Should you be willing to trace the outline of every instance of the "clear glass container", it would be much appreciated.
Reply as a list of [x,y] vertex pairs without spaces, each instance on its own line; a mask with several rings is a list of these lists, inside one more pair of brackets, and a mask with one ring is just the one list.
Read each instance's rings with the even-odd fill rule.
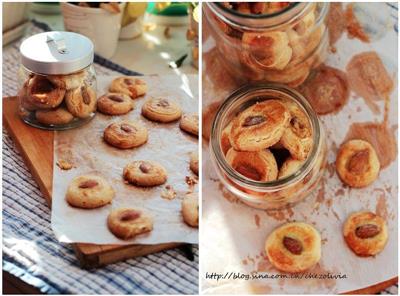
[[[215,168],[221,181],[228,190],[239,198],[245,203],[253,207],[270,210],[283,208],[291,206],[307,197],[316,187],[322,176],[326,165],[327,152],[323,128],[317,116],[308,102],[300,93],[286,86],[278,84],[258,84],[250,86],[248,85],[237,90],[228,97],[222,104],[217,112],[212,126],[210,146],[211,158]],[[308,117],[312,132],[313,144],[308,156],[301,166],[293,173],[283,178],[267,182],[256,181],[246,177],[234,170],[227,161],[224,153],[223,132],[235,116],[255,103],[270,99],[281,100],[288,100],[295,103],[303,112]]]
[[326,23],[326,18],[330,3],[305,2],[293,3],[279,11],[268,14],[257,14],[245,13],[227,7],[222,3],[207,2],[204,6],[203,12],[210,31],[214,39],[223,64],[232,75],[240,82],[272,82],[285,84],[292,87],[300,85],[305,81],[312,69],[320,65],[325,59],[328,52],[329,38]]
[[19,115],[24,122],[38,128],[53,130],[64,130],[80,126],[91,120],[95,115],[97,103],[96,85],[96,76],[93,64],[93,44],[89,39],[79,34],[68,32],[47,32],[31,36],[22,43],[20,48],[21,58],[21,65],[18,73],[19,89],[18,95],[19,105]]

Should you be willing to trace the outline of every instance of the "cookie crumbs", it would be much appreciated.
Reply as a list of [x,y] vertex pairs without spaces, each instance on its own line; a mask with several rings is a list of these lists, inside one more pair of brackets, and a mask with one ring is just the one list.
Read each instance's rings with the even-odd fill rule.
[[171,185],[166,185],[164,190],[161,193],[161,197],[168,200],[171,200],[175,198],[177,194],[176,192]]
[[65,160],[60,159],[59,161],[58,159],[57,165],[60,169],[65,170],[69,170],[73,168],[73,165],[67,161]]
[[190,176],[186,176],[185,180],[187,185],[189,186],[189,190],[188,193],[189,193],[193,192],[194,188],[194,186],[199,182],[196,179]]

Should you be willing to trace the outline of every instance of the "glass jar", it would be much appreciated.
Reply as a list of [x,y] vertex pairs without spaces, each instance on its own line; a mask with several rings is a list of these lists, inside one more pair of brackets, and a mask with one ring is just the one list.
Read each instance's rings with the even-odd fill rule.
[[[255,208],[268,209],[277,209],[290,206],[302,200],[314,190],[323,174],[326,164],[327,154],[324,131],[322,125],[317,116],[308,102],[301,94],[294,90],[283,85],[273,84],[258,84],[251,86],[247,85],[237,90],[228,97],[221,105],[216,115],[212,126],[210,146],[211,158],[215,168],[221,181],[228,190],[239,198],[245,203]],[[241,174],[231,167],[225,156],[226,150],[223,146],[227,146],[223,139],[223,133],[225,129],[239,113],[258,102],[260,102],[271,99],[293,102],[300,108],[309,120],[309,125],[312,131],[312,144],[307,157],[299,168],[291,174],[282,178],[267,182],[258,181],[248,178]],[[279,149],[283,148],[276,145],[269,148]]]
[[[326,25],[326,18],[329,7],[329,3],[302,2],[289,4],[287,7],[275,12],[267,14],[253,14],[249,12],[237,11],[221,3],[207,2],[204,6],[204,15],[210,31],[214,39],[223,64],[232,75],[240,82],[272,82],[285,84],[292,87],[300,86],[306,79],[312,69],[320,65],[326,58],[328,51],[328,31]],[[257,3],[247,3],[247,5],[256,5]]]
[[96,86],[96,76],[93,65],[93,45],[89,38],[76,33],[54,31],[37,34],[24,40],[20,46],[21,64],[18,77],[19,85],[18,99],[20,116],[24,122],[35,127],[52,130],[62,130],[76,127],[88,122],[95,116],[97,101]]

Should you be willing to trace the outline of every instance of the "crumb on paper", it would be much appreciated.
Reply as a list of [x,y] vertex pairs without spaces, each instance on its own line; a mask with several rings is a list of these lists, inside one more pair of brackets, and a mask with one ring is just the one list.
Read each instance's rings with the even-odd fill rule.
[[185,180],[187,185],[189,186],[189,190],[188,193],[189,193],[193,192],[194,188],[194,186],[199,182],[196,179],[190,176],[186,176]]
[[175,199],[175,198],[177,194],[176,192],[171,185],[167,184],[161,193],[161,197],[165,199],[170,200]]
[[65,160],[61,159],[56,162],[58,163],[56,163],[59,168],[63,170],[69,170],[73,168],[73,165],[69,162]]

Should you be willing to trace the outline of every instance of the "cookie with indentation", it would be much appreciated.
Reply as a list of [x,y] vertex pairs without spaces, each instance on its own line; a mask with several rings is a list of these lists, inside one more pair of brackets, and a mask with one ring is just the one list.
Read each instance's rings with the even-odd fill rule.
[[109,144],[117,148],[122,149],[128,149],[138,147],[146,143],[148,139],[148,132],[146,127],[137,121],[127,120],[122,121],[113,123],[108,126],[105,130],[103,136],[104,140]]
[[237,151],[260,151],[273,145],[279,141],[289,123],[290,117],[290,113],[283,103],[277,100],[268,100],[259,102],[251,106],[239,114],[233,121],[230,134],[230,143]]
[[278,169],[275,157],[268,149],[256,152],[247,152],[237,151],[232,148],[226,153],[226,161],[230,164],[232,168],[245,177],[255,181],[273,181],[277,179],[278,173]]
[[157,162],[145,160],[138,161],[134,161],[130,163],[124,168],[123,172],[123,176],[125,180],[134,185],[148,187],[160,185],[165,183],[167,179],[167,172],[165,168]]
[[84,175],[76,177],[72,180],[68,187],[66,195],[66,199],[68,203],[72,206],[80,208],[89,209],[97,208],[111,203],[112,200],[115,194],[114,190],[108,182],[103,178],[99,176],[93,175]]
[[73,115],[69,112],[63,107],[60,107],[56,109],[41,110],[37,110],[35,113],[35,117],[37,121],[43,124],[50,125],[62,125],[66,124],[70,122],[74,119]]
[[61,88],[63,88],[67,90],[71,90],[79,87],[83,85],[85,77],[86,76],[85,71],[79,71],[79,72],[71,74],[65,75],[51,75],[47,76],[47,79],[51,81],[52,83]]
[[301,168],[304,162],[293,158],[291,157],[290,157],[286,159],[279,170],[278,179],[282,179],[295,173]]
[[121,93],[107,93],[99,98],[97,101],[97,110],[103,114],[112,115],[122,115],[127,113],[134,109],[134,103],[129,96]]
[[198,136],[199,130],[199,119],[198,114],[183,114],[180,121],[180,128],[186,132],[187,132],[193,135]]
[[90,116],[96,109],[96,100],[97,102],[96,92],[90,87],[85,85],[80,87],[66,92],[65,99],[66,105],[69,112],[76,117],[81,118],[86,118]]
[[39,75],[35,75],[29,79],[26,84],[26,95],[25,97],[28,104],[33,106],[39,109],[51,109],[55,108],[61,104],[64,98],[66,90],[57,86],[47,79],[47,77]]
[[124,77],[119,77],[113,80],[109,88],[109,92],[121,93],[125,94],[129,96],[133,99],[135,99],[139,97],[144,95],[147,91],[147,85],[145,81],[141,79],[131,76],[122,76]]
[[182,216],[185,223],[192,227],[198,227],[199,223],[199,203],[197,194],[193,193],[188,193],[190,194],[186,194],[182,201],[181,208]]
[[107,219],[107,225],[110,231],[117,237],[121,239],[126,240],[131,239],[138,235],[152,231],[153,227],[153,218],[142,210],[130,208],[122,208],[111,211]]
[[376,180],[379,174],[380,168],[380,163],[374,148],[371,144],[363,140],[355,139],[344,143],[340,148],[336,160],[336,170],[341,180],[349,186],[358,188],[367,186]]
[[282,271],[292,273],[296,273],[305,271],[311,268],[317,264],[321,257],[321,238],[319,232],[314,227],[309,224],[300,222],[293,222],[291,223],[287,223],[277,228],[267,237],[265,245],[266,255],[273,266]]
[[308,156],[313,144],[313,133],[310,121],[304,112],[296,103],[289,101],[283,101],[290,113],[290,119],[288,127],[285,130],[280,140],[281,145],[288,150],[293,158],[300,160],[305,160]]
[[162,98],[153,98],[147,100],[142,107],[142,115],[146,117],[147,119],[158,122],[166,123],[178,120],[182,114],[181,107],[175,102],[171,100]]
[[190,168],[194,174],[195,173],[197,176],[199,171],[198,160],[198,153],[196,152],[192,152],[190,155]]
[[384,219],[371,212],[357,212],[350,215],[346,221],[343,228],[343,235],[346,242],[349,247],[356,255],[365,257],[366,256],[373,256],[381,252],[387,243],[388,237],[387,225]]

